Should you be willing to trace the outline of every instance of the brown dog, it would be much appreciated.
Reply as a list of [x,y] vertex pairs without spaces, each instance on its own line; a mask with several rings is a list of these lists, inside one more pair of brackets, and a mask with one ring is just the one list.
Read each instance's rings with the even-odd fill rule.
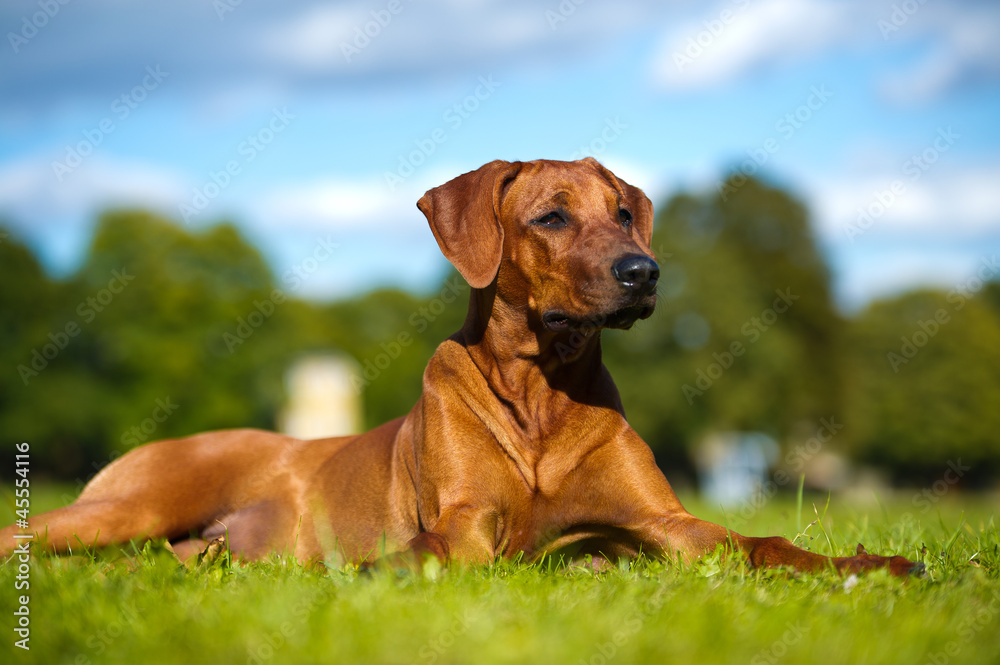
[[[557,552],[615,559],[640,553],[695,558],[722,545],[743,551],[753,565],[786,565],[809,571],[831,566],[848,572],[884,566],[897,575],[923,569],[905,558],[872,556],[859,547],[857,556],[828,558],[795,547],[787,539],[745,537],[686,513],[645,444],[625,420],[619,394],[601,359],[600,328],[625,328],[653,313],[659,270],[650,250],[653,213],[649,198],[592,159],[575,162],[493,162],[429,191],[419,203],[443,252],[473,287],[467,319],[460,331],[440,345],[425,371],[422,396],[409,414],[362,435],[306,441],[254,430],[223,431],[145,445],[116,460],[93,479],[73,505],[32,518],[31,527],[53,552],[151,537],[170,538],[182,559],[201,551],[209,540],[225,534],[233,551],[250,560],[285,551],[304,561],[321,557],[367,563],[387,551],[412,562],[411,553],[478,562],[523,553],[530,557]],[[3,529],[0,550],[10,552],[16,528]]]

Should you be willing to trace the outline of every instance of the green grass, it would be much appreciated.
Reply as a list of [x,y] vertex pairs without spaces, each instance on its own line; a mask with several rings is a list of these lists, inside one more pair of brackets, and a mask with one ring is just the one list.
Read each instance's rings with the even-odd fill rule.
[[[795,497],[774,498],[748,518],[686,501],[693,513],[753,535],[786,535],[819,552],[846,554],[862,541],[872,552],[892,552],[923,560],[930,571],[924,579],[898,580],[879,572],[848,581],[833,574],[801,575],[749,569],[735,559],[716,554],[690,566],[643,560],[599,573],[554,562],[533,565],[510,562],[409,575],[304,568],[288,560],[251,564],[218,562],[201,569],[184,569],[158,544],[71,558],[43,557],[32,564],[30,578],[31,651],[14,648],[13,612],[16,607],[16,561],[0,567],[0,662],[83,663],[550,663],[587,664],[649,662],[787,664],[805,663],[1000,663],[1000,551],[994,497],[952,497],[923,513],[906,498],[858,505],[834,498],[825,514],[826,497],[805,496],[800,516]],[[38,490],[33,496],[34,508],[57,501]],[[800,518],[804,534],[794,533]]]

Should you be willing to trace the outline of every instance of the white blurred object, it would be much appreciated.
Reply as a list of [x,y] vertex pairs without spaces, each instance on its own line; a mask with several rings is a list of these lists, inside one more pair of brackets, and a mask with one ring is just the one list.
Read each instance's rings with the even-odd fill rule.
[[296,438],[311,439],[358,433],[361,428],[361,393],[352,385],[351,378],[359,373],[356,363],[348,358],[336,355],[315,355],[304,357],[295,362],[286,373],[286,382],[288,402],[277,418],[280,431]]
[[695,462],[698,469],[699,483],[702,494],[713,503],[730,506],[750,500],[759,490],[765,481],[767,471],[776,461],[780,451],[776,442],[768,435],[758,432],[719,432],[708,435],[696,449]]

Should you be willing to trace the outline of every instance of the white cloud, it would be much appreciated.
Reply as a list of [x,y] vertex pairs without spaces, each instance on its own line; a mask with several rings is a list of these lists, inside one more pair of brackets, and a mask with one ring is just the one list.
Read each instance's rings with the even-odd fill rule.
[[[365,24],[376,21],[359,6],[334,6],[320,5],[308,8],[285,21],[267,29],[262,38],[263,47],[275,58],[309,70],[327,70],[341,68],[349,64],[340,46],[345,43],[354,46],[355,30],[361,31],[361,38],[368,40],[373,38],[364,34]],[[376,23],[376,29],[380,32],[385,28]],[[389,14],[390,22],[398,17]]]
[[956,8],[950,5],[925,5],[895,31],[886,33],[886,40],[904,42],[922,40],[931,42],[926,51],[915,63],[882,78],[880,85],[883,94],[894,101],[919,102],[935,98],[970,79],[983,78],[994,80],[1000,78],[1000,41],[997,37],[1000,26],[1000,5]]
[[683,90],[714,87],[729,82],[758,67],[779,62],[794,62],[797,58],[815,53],[844,40],[852,28],[851,7],[846,4],[817,0],[764,0],[757,2],[735,0],[716,6],[702,17],[683,23],[666,34],[653,61],[654,81],[666,89]]
[[335,6],[311,6],[289,13],[291,17],[265,29],[262,41],[271,56],[308,74],[321,72],[351,75],[359,72],[412,73],[416,70],[433,71],[456,66],[465,67],[474,62],[501,54],[538,61],[538,54],[555,43],[570,44],[578,38],[578,32],[592,29],[592,22],[574,17],[567,29],[554,34],[545,21],[543,8],[528,2],[495,2],[488,0],[472,3],[420,3],[401,2],[396,13],[389,12],[387,4],[346,3]]
[[859,254],[846,258],[837,287],[840,304],[849,312],[855,311],[873,300],[890,297],[919,288],[952,289],[969,279],[978,267],[983,257],[974,252],[958,249],[946,251],[933,247],[882,248],[877,255]]
[[[918,179],[907,177],[899,167],[884,165],[856,176],[818,179],[806,186],[808,205],[813,212],[819,236],[830,253],[837,276],[835,283],[838,300],[847,311],[854,311],[874,299],[893,296],[912,289],[926,287],[950,289],[974,273],[983,257],[1000,252],[1000,190],[995,186],[1000,180],[1000,164],[947,169],[942,165],[923,171]],[[859,210],[866,210],[869,220],[861,218]],[[895,181],[897,192],[891,192]]]
[[[853,239],[857,242],[868,233],[882,236],[888,234],[939,236],[943,238],[972,237],[1000,233],[1000,166],[993,165],[937,172],[932,168],[920,173],[919,177],[907,176],[901,171],[888,171],[851,178],[816,181],[811,188],[820,233],[834,242]],[[861,218],[860,210],[867,211],[868,219]]]
[[44,224],[46,218],[72,216],[81,218],[107,207],[135,205],[176,210],[176,203],[185,193],[182,178],[171,171],[148,164],[114,160],[95,156],[84,160],[80,165],[59,179],[47,157],[34,156],[4,164],[0,169],[0,210],[23,223]]
[[969,3],[925,3],[909,14],[900,9],[902,3],[886,0],[870,3],[823,0],[731,0],[715,5],[699,17],[682,22],[665,33],[650,65],[654,82],[664,89],[681,91],[714,88],[770,65],[795,62],[840,48],[860,48],[862,52],[906,47],[917,52],[916,56],[905,54],[903,66],[881,77],[879,85],[885,96],[898,101],[923,101],[937,96],[956,86],[980,79],[995,80],[1000,78],[1000,5]]
[[390,219],[402,212],[402,196],[392,194],[385,183],[377,179],[346,180],[337,178],[315,180],[309,183],[281,186],[264,195],[260,210],[260,216],[265,219],[297,220],[309,224],[316,224],[331,228],[346,228],[355,227],[362,229],[370,225],[373,219]]
[[257,220],[259,224],[269,226],[291,226],[310,229],[333,229],[376,234],[394,230],[411,231],[423,222],[423,217],[415,204],[427,190],[443,183],[461,173],[477,168],[479,164],[465,168],[461,166],[429,167],[420,170],[391,188],[383,174],[355,177],[329,176],[317,178],[308,182],[278,185],[262,193],[246,206],[247,218]]

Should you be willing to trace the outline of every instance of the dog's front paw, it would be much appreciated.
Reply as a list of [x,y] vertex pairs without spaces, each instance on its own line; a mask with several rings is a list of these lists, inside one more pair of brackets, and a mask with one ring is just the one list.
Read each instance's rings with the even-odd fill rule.
[[880,568],[886,568],[892,575],[901,577],[910,576],[915,576],[919,577],[925,574],[925,564],[918,562],[913,562],[901,556],[892,556],[888,557],[869,554],[860,542],[854,556],[841,558],[837,561],[836,566],[841,572],[855,573]]
[[407,543],[406,549],[376,559],[363,561],[358,568],[359,572],[371,572],[378,569],[394,571],[399,574],[412,573],[423,573],[435,576],[442,566],[448,563],[449,557],[449,548],[446,540],[440,535],[430,532],[422,532]]

